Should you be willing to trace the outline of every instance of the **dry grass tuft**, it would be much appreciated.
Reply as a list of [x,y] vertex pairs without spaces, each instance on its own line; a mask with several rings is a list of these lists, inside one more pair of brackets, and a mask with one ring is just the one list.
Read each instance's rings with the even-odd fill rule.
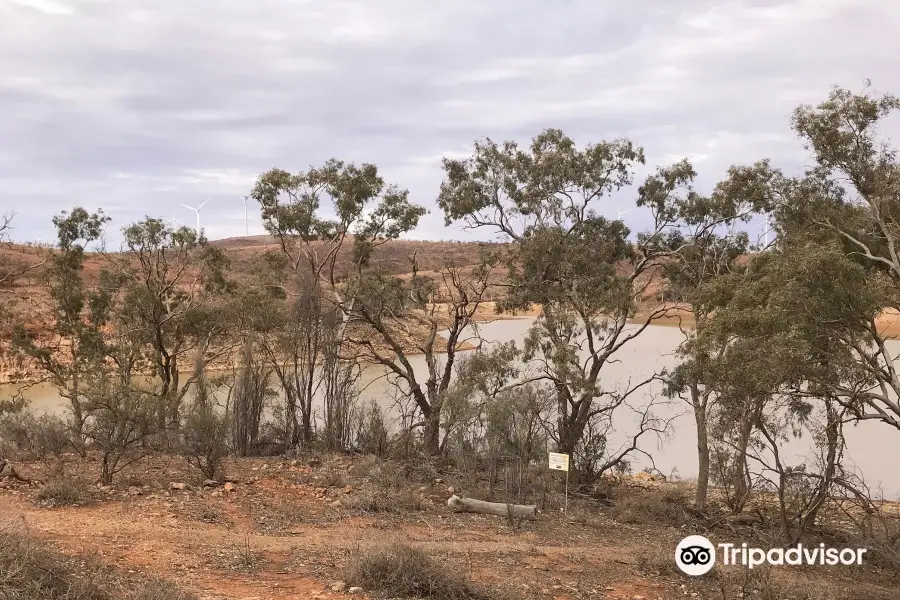
[[614,504],[609,513],[611,517],[623,523],[640,524],[664,524],[676,526],[683,524],[690,520],[690,502],[685,488],[681,486],[668,486],[661,489],[646,489],[619,487],[614,495]]
[[47,549],[35,540],[19,532],[0,528],[0,599],[5,600],[197,600],[194,596],[181,591],[166,581],[153,578],[136,581],[124,581],[109,570],[82,560]]
[[350,568],[348,579],[352,585],[361,587],[368,592],[374,592],[389,598],[427,598],[435,600],[491,600],[497,597],[475,587],[464,577],[452,571],[420,550],[400,544],[377,547],[358,556]]
[[75,480],[63,477],[49,480],[37,491],[36,498],[41,505],[46,507],[69,506],[81,506],[90,503],[90,496],[87,490],[83,484]]

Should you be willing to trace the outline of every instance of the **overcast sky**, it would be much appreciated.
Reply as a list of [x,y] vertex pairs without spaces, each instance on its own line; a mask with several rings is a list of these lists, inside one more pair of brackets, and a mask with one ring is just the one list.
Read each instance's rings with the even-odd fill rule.
[[[893,0],[189,0],[0,0],[0,207],[16,210],[15,239],[52,238],[51,216],[71,206],[102,207],[114,219],[114,229],[147,214],[194,223],[194,214],[178,204],[196,205],[211,197],[200,216],[210,238],[244,235],[244,199],[259,172],[277,166],[294,172],[332,158],[377,164],[388,181],[409,189],[413,199],[434,209],[413,237],[467,239],[470,233],[446,227],[434,201],[441,178],[440,157],[466,153],[476,138],[513,139],[526,143],[544,128],[559,127],[582,144],[626,135],[646,148],[649,169],[689,156],[702,176],[698,186],[707,191],[730,165],[769,156],[787,170],[799,170],[807,159],[788,127],[792,108],[824,99],[833,83],[859,91],[870,77],[877,92],[900,92],[900,3]],[[624,217],[634,229],[647,223],[647,216],[635,210]],[[611,217],[634,196],[609,201],[603,211]],[[251,205],[250,233],[262,233],[258,215]]]

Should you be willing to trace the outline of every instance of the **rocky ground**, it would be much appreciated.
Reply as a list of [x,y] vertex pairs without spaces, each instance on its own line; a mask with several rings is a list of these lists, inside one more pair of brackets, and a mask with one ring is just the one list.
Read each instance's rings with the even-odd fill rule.
[[[153,457],[120,474],[116,486],[100,487],[91,483],[96,463],[68,456],[65,481],[75,481],[78,493],[62,507],[58,498],[42,493],[40,484],[0,481],[0,527],[25,530],[69,554],[93,556],[126,572],[163,575],[205,599],[279,600],[283,599],[366,597],[371,591],[353,589],[345,582],[348,565],[362,552],[396,541],[419,548],[454,571],[497,591],[498,597],[564,599],[600,598],[637,600],[750,597],[777,600],[792,598],[896,598],[894,572],[870,568],[787,568],[755,578],[724,568],[716,577],[688,578],[674,568],[674,546],[686,534],[699,532],[685,510],[685,486],[632,478],[571,494],[568,516],[561,513],[558,480],[534,498],[540,510],[537,521],[509,524],[503,518],[450,512],[445,502],[452,493],[484,498],[489,492],[450,469],[442,470],[421,463],[405,464],[364,457],[326,456],[294,459],[238,459],[228,465],[229,483],[208,486],[177,457]],[[59,468],[37,463],[16,467],[26,477],[48,481]],[[756,593],[741,597],[745,587]]]

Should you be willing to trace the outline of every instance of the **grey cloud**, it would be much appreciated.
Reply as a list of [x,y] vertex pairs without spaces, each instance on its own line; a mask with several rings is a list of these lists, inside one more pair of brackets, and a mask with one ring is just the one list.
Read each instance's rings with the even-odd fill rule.
[[[244,231],[242,199],[258,173],[273,166],[296,170],[336,157],[377,163],[388,180],[409,188],[413,198],[433,208],[415,237],[466,237],[467,233],[445,227],[433,202],[441,179],[440,156],[465,153],[477,138],[528,140],[545,127],[560,127],[583,144],[626,135],[646,147],[650,163],[640,174],[683,156],[691,156],[701,174],[700,186],[709,188],[730,164],[770,156],[788,169],[801,167],[805,154],[788,129],[790,112],[797,104],[822,100],[832,83],[859,89],[869,76],[881,91],[898,91],[896,27],[900,24],[900,5],[869,0],[610,1],[572,0],[464,0],[423,3],[410,0],[259,0],[185,0],[155,5],[129,0],[0,0],[0,179],[4,201],[19,212],[17,237],[51,236],[50,216],[76,204],[105,207],[120,226],[147,213],[193,222],[193,215],[178,205],[213,196],[202,217],[211,236],[240,235]],[[631,200],[625,193],[609,201],[608,215]],[[647,217],[636,211],[626,219],[638,229]],[[261,231],[257,217],[251,231]]]

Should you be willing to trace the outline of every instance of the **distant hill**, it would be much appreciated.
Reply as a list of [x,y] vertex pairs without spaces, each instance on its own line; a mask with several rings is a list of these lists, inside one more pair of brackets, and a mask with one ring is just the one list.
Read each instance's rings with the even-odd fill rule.
[[[371,265],[391,274],[402,274],[412,271],[411,257],[415,256],[420,271],[432,271],[448,264],[461,267],[477,263],[479,255],[479,247],[484,243],[474,242],[392,240],[380,245],[374,252]],[[278,239],[268,235],[228,238],[210,242],[225,251],[232,264],[232,271],[238,276],[251,273],[254,267],[266,252],[281,252]],[[338,255],[337,268],[339,274],[344,274],[352,267],[353,239],[347,239]]]
[[[436,275],[437,270],[448,265],[464,268],[476,264],[479,259],[479,249],[484,243],[474,242],[395,240],[386,242],[375,249],[370,265],[393,275],[404,276],[412,271],[411,259],[414,255],[421,275]],[[18,278],[0,290],[0,300],[6,309],[5,327],[0,330],[0,338],[9,339],[9,327],[18,322],[40,337],[47,324],[49,300],[47,290],[41,279],[43,268],[38,268]],[[250,282],[263,263],[265,254],[269,252],[280,253],[281,249],[277,238],[267,235],[236,237],[210,241],[225,252],[230,262],[229,277],[240,282]],[[0,267],[13,272],[27,265],[36,263],[48,257],[51,251],[48,247],[18,244],[0,244]],[[13,372],[20,373],[16,377],[34,378],[33,366],[13,365],[8,356],[3,358],[0,346],[0,382],[9,379]],[[89,253],[85,263],[85,274],[90,282],[108,263],[109,257],[96,253]],[[346,274],[353,266],[353,239],[346,242],[338,256],[338,275]],[[507,275],[505,268],[498,268],[494,273],[495,286],[490,290],[489,299],[496,300],[503,297],[504,287],[500,285]],[[644,291],[644,297],[651,304],[657,303],[662,285],[654,280]],[[484,317],[493,311],[492,304],[484,307]],[[629,266],[622,264],[622,273],[627,273]]]

